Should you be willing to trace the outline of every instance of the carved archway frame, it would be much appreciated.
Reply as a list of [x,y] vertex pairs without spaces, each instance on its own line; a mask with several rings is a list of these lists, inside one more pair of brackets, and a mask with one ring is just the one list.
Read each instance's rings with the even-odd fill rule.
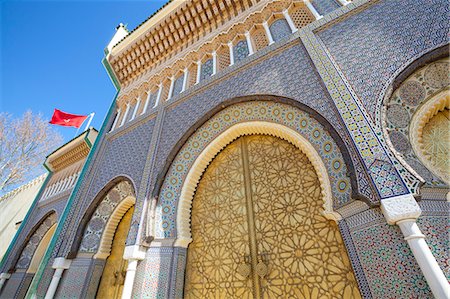
[[[203,171],[218,152],[229,143],[240,136],[247,134],[267,134],[279,137],[292,143],[305,152],[313,163],[322,183],[322,187],[324,198],[324,212],[328,218],[336,220],[340,219],[340,215],[332,210],[349,203],[355,199],[364,199],[359,193],[352,162],[347,149],[334,128],[319,114],[312,109],[295,101],[280,97],[268,96],[259,96],[250,98],[246,97],[230,100],[211,110],[205,117],[192,127],[178,143],[179,147],[173,149],[167,161],[166,166],[160,174],[152,196],[158,197],[154,220],[149,219],[151,227],[149,234],[156,239],[180,239],[177,244],[185,244],[190,241],[189,223],[190,203],[197,184]],[[240,111],[240,116],[235,115],[227,119],[229,112],[236,113],[236,109]],[[340,182],[345,188],[337,190]],[[333,165],[337,165],[339,170],[333,169]],[[324,144],[328,152],[324,154]],[[335,197],[340,197],[340,203]]]
[[323,198],[323,214],[326,218],[337,222],[341,219],[341,215],[333,211],[333,202],[330,181],[327,170],[321,158],[318,153],[310,142],[300,134],[292,129],[280,124],[272,123],[264,121],[253,121],[236,124],[232,126],[216,138],[213,142],[209,144],[197,158],[194,164],[191,168],[184,183],[178,205],[177,212],[177,229],[178,235],[174,246],[187,247],[192,240],[190,222],[192,203],[195,193],[196,188],[201,178],[203,173],[216,155],[224,148],[234,140],[241,136],[257,134],[269,135],[283,139],[289,142],[301,150],[308,158],[314,167],[319,179]]
[[443,180],[448,184],[450,183],[450,178],[446,176],[446,174],[438,171],[433,165],[423,150],[423,130],[427,123],[439,112],[450,107],[450,90],[447,89],[437,94],[433,97],[429,99],[416,111],[411,120],[410,127],[410,140],[412,148],[421,162],[432,172]]

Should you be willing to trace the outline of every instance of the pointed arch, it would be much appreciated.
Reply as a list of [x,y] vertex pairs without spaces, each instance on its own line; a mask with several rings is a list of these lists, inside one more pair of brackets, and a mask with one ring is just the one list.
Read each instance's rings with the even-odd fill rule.
[[[289,99],[267,96],[260,100],[260,96],[233,99],[211,111],[185,135],[171,154],[160,178],[161,184],[157,183],[153,195],[159,199],[155,211],[155,221],[152,221],[148,234],[157,239],[164,238],[178,238],[179,229],[177,224],[178,204],[187,175],[199,155],[223,133],[232,127],[241,123],[266,122],[268,129],[276,124],[287,129],[278,129],[278,132],[266,131],[259,129],[247,134],[272,134],[293,142],[298,136],[302,136],[315,150],[325,166],[331,187],[331,195],[327,210],[331,212],[330,203],[333,208],[339,208],[349,203],[356,198],[363,198],[358,192],[353,166],[347,149],[332,126],[314,110]],[[290,134],[279,133],[288,129],[298,133],[296,138],[288,137]],[[192,185],[190,186],[194,191],[196,186]],[[189,238],[186,233],[184,237]],[[333,216],[338,219],[338,215]]]
[[190,222],[192,203],[195,193],[196,188],[205,170],[216,155],[224,148],[233,141],[241,136],[257,134],[269,135],[283,139],[289,142],[301,150],[308,158],[311,162],[317,174],[320,183],[324,209],[323,214],[326,218],[338,222],[342,216],[333,210],[333,204],[330,180],[327,170],[320,156],[311,143],[300,134],[292,129],[280,124],[276,124],[262,121],[254,121],[237,124],[231,127],[220,135],[202,151],[195,161],[188,174],[183,185],[177,209],[177,239],[175,243],[176,246],[187,247],[192,240]]
[[75,258],[80,251],[95,254],[99,248],[102,239],[103,233],[109,222],[111,217],[115,212],[118,206],[124,205],[123,201],[126,200],[126,203],[135,202],[135,185],[129,177],[125,176],[120,176],[115,178],[106,184],[97,195],[87,209],[77,229],[77,232],[69,253],[67,258]]

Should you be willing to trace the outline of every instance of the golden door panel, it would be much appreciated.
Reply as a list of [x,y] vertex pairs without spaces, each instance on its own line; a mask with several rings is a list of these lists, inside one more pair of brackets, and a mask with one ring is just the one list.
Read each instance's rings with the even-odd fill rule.
[[193,241],[189,246],[188,253],[188,265],[186,273],[185,292],[185,298],[253,298],[251,281],[237,274],[239,265],[243,264],[245,256],[249,254],[249,247],[245,195],[241,154],[239,144],[233,143],[220,153],[209,166],[199,184],[193,201],[191,225],[192,229]]
[[126,213],[121,220],[115,231],[111,252],[106,262],[96,298],[104,298],[106,299],[121,298],[127,265],[127,261],[123,259],[126,239],[128,234],[134,209],[132,206]]
[[193,242],[189,245],[185,294],[187,298],[361,298],[337,225],[321,216],[323,202],[318,177],[307,156],[289,142],[270,136],[254,135],[239,138],[223,150],[212,162],[202,177],[193,201],[192,218]]
[[258,262],[266,267],[259,267],[267,272],[261,280],[263,298],[291,297],[296,298],[360,298],[358,287],[337,225],[321,216],[323,202],[319,180],[313,166],[305,154],[296,147],[285,141],[274,137],[250,136],[246,139],[249,159],[249,167],[258,249]]

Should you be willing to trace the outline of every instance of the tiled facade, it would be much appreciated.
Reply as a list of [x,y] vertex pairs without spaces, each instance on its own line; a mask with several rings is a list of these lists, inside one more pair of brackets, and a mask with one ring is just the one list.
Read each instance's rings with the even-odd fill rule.
[[[341,215],[337,221],[363,298],[432,298],[431,290],[398,226],[388,224],[380,208],[380,202],[396,196],[425,194],[419,178],[400,162],[383,134],[382,112],[386,101],[400,84],[399,74],[428,54],[448,44],[448,2],[435,0],[431,1],[355,1],[345,6],[334,0],[309,1],[323,17],[293,33],[286,19],[275,20],[267,26],[275,42],[250,54],[246,38],[236,39],[231,55],[235,57],[233,65],[215,71],[213,57],[201,57],[186,69],[195,69],[200,61],[199,82],[184,89],[183,81],[192,82],[195,73],[190,72],[186,79],[177,69],[171,97],[160,98],[157,106],[158,90],[152,90],[147,110],[132,119],[128,118],[122,126],[113,128],[116,100],[112,105],[93,150],[64,211],[64,205],[53,207],[62,218],[44,261],[33,280],[28,294],[43,298],[50,283],[54,258],[61,257],[72,259],[72,265],[65,271],[56,294],[57,298],[94,296],[104,265],[92,257],[97,251],[106,223],[112,218],[125,195],[111,201],[115,188],[125,181],[131,190],[126,196],[135,196],[135,210],[126,245],[137,245],[147,253],[138,263],[133,290],[133,298],[182,298],[185,268],[189,266],[186,245],[177,243],[180,232],[180,198],[188,176],[202,152],[234,125],[259,121],[284,126],[303,136],[314,148],[325,166],[332,192],[332,209]],[[450,279],[450,265],[448,257],[449,206],[445,199],[448,185],[441,181],[439,186],[427,184],[428,195],[418,202],[423,212],[417,222],[443,272]],[[17,294],[17,281],[27,281],[15,272],[0,294]],[[27,223],[28,232],[48,210],[42,210]],[[129,83],[118,93],[118,100],[138,83]],[[14,266],[11,258],[2,265],[2,273]],[[26,236],[19,236],[16,246],[22,246]],[[167,90],[158,94],[170,94]]]

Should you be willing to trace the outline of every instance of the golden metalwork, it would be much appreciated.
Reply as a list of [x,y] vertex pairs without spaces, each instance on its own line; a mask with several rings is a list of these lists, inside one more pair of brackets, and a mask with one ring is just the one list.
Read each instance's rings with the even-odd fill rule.
[[127,261],[123,259],[126,238],[129,230],[134,209],[132,206],[125,214],[119,224],[115,232],[111,252],[108,258],[105,266],[98,290],[96,298],[104,298],[106,299],[121,298],[126,273]]
[[193,202],[192,215],[192,229],[193,241],[189,247],[184,298],[361,298],[337,225],[321,216],[322,202],[320,184],[314,169],[307,157],[297,148],[285,141],[271,136],[254,135],[239,138],[217,155],[205,172],[200,182]]

